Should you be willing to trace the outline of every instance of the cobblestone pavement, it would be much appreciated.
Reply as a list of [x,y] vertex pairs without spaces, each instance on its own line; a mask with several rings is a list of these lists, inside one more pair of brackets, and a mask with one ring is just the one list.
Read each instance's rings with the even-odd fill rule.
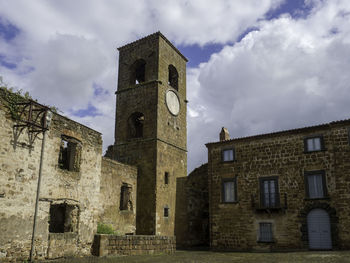
[[340,251],[318,252],[304,252],[282,253],[249,253],[227,252],[195,251],[178,251],[172,255],[159,254],[161,255],[128,256],[123,256],[99,258],[95,257],[65,259],[44,261],[48,263],[66,263],[70,262],[77,263],[110,263],[114,262],[119,263],[135,263],[139,262],[152,263],[162,263],[166,262],[173,263],[218,263],[227,262],[250,263],[250,262],[267,263],[293,262],[300,263],[335,263],[350,262],[350,251]]

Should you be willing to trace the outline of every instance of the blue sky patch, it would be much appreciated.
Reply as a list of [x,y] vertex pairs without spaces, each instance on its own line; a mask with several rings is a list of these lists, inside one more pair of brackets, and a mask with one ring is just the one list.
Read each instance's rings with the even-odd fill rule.
[[103,87],[95,83],[93,83],[94,95],[94,97],[97,97],[103,95],[108,95],[108,91],[102,88]]
[[180,51],[189,61],[187,65],[189,67],[197,67],[200,63],[209,61],[210,56],[214,53],[218,53],[225,46],[222,44],[208,44],[202,47],[198,46],[200,45],[194,44],[196,45],[187,45],[189,46],[181,45],[177,47]]
[[309,14],[313,6],[310,4],[306,4],[305,5],[304,0],[287,0],[279,7],[273,10],[272,10],[265,15],[265,19],[270,20],[278,17],[283,14],[288,13],[290,14],[292,18],[296,19],[301,18],[306,18]]
[[14,25],[6,21],[1,16],[0,19],[0,37],[7,41],[7,42],[13,40],[20,32],[19,28],[18,28]]
[[102,114],[98,112],[97,108],[95,107],[90,103],[89,103],[87,108],[83,109],[80,109],[76,111],[74,111],[71,113],[75,116],[80,117],[92,116],[93,117],[97,116],[102,115]]
[[9,62],[10,61],[6,60],[6,56],[2,54],[0,54],[0,65],[7,68],[12,70],[13,69],[17,68],[17,65],[15,63]]

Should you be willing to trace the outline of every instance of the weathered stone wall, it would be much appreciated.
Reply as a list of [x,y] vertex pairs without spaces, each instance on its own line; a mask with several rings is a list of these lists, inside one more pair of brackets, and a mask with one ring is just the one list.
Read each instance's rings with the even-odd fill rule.
[[185,248],[197,246],[209,246],[209,210],[208,187],[208,168],[207,163],[197,168],[186,177],[178,178],[177,182],[180,187],[177,198],[178,202],[176,212],[176,232],[177,247],[181,248]]
[[[82,125],[57,114],[54,114],[52,125],[47,133],[46,138],[38,216],[35,247],[35,258],[55,257],[55,251],[61,249],[61,245],[56,246],[55,238],[66,233],[59,233],[49,238],[50,204],[70,204],[78,207],[78,227],[73,231],[80,237],[71,241],[76,245],[76,251],[81,255],[88,255],[96,228],[98,214],[100,209],[99,198],[101,162],[102,143],[101,134]],[[4,106],[0,105],[0,138],[1,142],[0,161],[0,168],[1,172],[0,183],[0,254],[3,260],[9,260],[13,259],[24,260],[29,258],[36,193],[41,149],[41,141],[42,135],[38,136],[31,149],[29,145],[27,131],[25,130],[14,145],[13,122]],[[78,139],[82,145],[80,171],[76,172],[60,169],[58,163],[62,134]]]
[[[137,169],[136,167],[120,163],[107,158],[102,158],[101,184],[100,191],[100,202],[103,213],[100,216],[100,223],[109,224],[113,226],[114,230],[120,234],[135,233],[136,227],[136,205],[137,183]],[[120,208],[121,188],[124,183],[131,187],[130,206],[127,210],[121,210]]]
[[171,254],[175,252],[175,245],[176,241],[174,236],[171,237],[167,236],[151,236],[133,235],[126,236],[104,235],[96,235],[94,247],[96,257],[97,256],[126,255],[136,255],[151,254],[164,253]]
[[[326,210],[330,217],[333,248],[349,248],[350,240],[350,234],[348,230],[350,226],[349,216],[350,210],[349,204],[350,200],[350,153],[349,134],[350,120],[312,127],[276,133],[207,144],[208,150],[209,193],[210,213],[210,231],[211,247],[215,249],[245,250],[250,249],[264,250],[283,249],[308,249],[308,243],[306,217],[308,212],[314,208],[321,208]],[[259,177],[277,176],[278,180],[281,209],[273,210],[259,210]],[[328,194],[325,198],[315,200],[306,197],[305,172],[320,170],[325,171],[326,183]],[[236,178],[237,186],[237,202],[229,203],[222,203],[222,181],[226,178]],[[304,137],[323,134],[325,150],[316,152],[304,152]],[[259,222],[270,222],[273,226],[273,233],[274,243],[258,243]],[[222,149],[234,147],[236,158],[231,162],[222,162],[221,155]]]

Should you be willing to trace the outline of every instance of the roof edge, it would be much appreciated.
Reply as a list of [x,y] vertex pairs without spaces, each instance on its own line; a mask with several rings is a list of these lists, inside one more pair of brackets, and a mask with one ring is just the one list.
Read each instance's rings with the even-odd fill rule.
[[205,144],[206,147],[213,145],[225,143],[230,142],[240,141],[254,139],[260,139],[265,137],[282,135],[290,133],[298,133],[318,128],[326,128],[335,125],[343,124],[348,123],[350,124],[350,119],[346,119],[344,120],[333,121],[331,122],[317,125],[292,129],[287,130],[283,130],[275,132],[254,135],[250,136],[233,138],[229,140],[214,142],[210,142]]
[[187,62],[188,62],[188,60],[173,44],[159,31],[156,32],[141,38],[129,43],[117,48],[118,51],[122,51],[120,50],[126,49],[143,41],[148,38],[151,38],[155,36],[162,37],[169,45],[170,46]]

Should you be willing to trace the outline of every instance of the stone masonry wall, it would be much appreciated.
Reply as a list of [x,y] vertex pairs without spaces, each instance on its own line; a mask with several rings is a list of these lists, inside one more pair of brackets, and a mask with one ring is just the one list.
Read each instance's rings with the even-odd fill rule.
[[[88,255],[90,250],[97,224],[97,218],[99,211],[99,198],[102,143],[101,134],[84,126],[57,114],[54,114],[52,125],[47,133],[46,138],[37,225],[35,248],[35,258],[55,257],[55,250],[60,250],[62,245],[56,246],[54,241],[55,237],[49,234],[50,204],[68,204],[76,208],[76,218],[78,222],[72,233],[76,234],[78,238],[72,237],[71,245],[76,247],[75,251],[81,255]],[[32,148],[30,148],[26,129],[18,139],[15,145],[13,131],[14,122],[4,106],[0,105],[0,139],[1,143],[0,162],[0,260],[4,261],[15,260],[25,260],[29,258],[33,219],[40,159],[42,134],[38,136]],[[62,135],[73,137],[80,141],[82,145],[80,171],[76,172],[60,169],[58,163]],[[57,236],[62,236],[66,233],[57,233]]]
[[178,178],[177,182],[180,187],[178,188],[177,197],[177,204],[178,208],[176,210],[176,233],[177,247],[182,248],[187,248],[197,246],[209,246],[209,210],[208,187],[208,168],[207,164],[204,164],[194,170],[186,177]]
[[[100,216],[100,222],[103,223],[112,225],[115,231],[121,234],[131,233],[135,233],[136,229],[136,205],[137,183],[137,168],[129,165],[123,164],[108,158],[102,158],[101,184],[100,193],[100,202],[103,212]],[[121,188],[124,183],[131,187],[130,205],[128,209],[124,210],[120,209]]]
[[126,236],[104,235],[95,235],[95,241],[94,248],[96,256],[126,255],[132,255],[155,254],[164,253],[171,254],[175,252],[175,245],[176,241],[174,236],[171,237],[167,236],[153,236],[133,235]]
[[[277,133],[243,138],[208,144],[209,201],[210,205],[210,230],[211,248],[216,249],[243,250],[308,249],[308,242],[306,218],[308,212],[314,208],[320,208],[326,210],[330,218],[332,242],[333,248],[349,249],[350,240],[350,223],[349,219],[350,211],[349,203],[350,199],[350,140],[349,135],[350,121],[343,121],[329,124]],[[275,176],[278,180],[281,209],[273,210],[259,210],[259,178]],[[328,195],[320,199],[309,199],[306,194],[305,179],[305,172],[324,170]],[[237,201],[232,203],[222,203],[222,180],[227,178],[235,178],[237,187]],[[325,150],[314,152],[304,152],[304,138],[316,135],[323,135]],[[259,222],[272,222],[273,242],[269,243],[258,242],[259,228]],[[228,162],[223,162],[221,157],[222,149],[234,148],[236,157],[234,161]]]

